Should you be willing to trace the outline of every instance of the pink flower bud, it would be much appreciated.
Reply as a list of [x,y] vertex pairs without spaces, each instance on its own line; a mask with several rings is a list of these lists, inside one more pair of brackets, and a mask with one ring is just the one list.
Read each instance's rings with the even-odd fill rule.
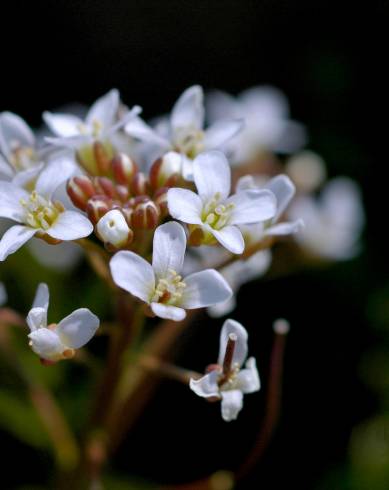
[[86,210],[88,217],[95,226],[99,220],[111,209],[112,202],[107,196],[101,195],[97,195],[90,199],[87,205]]
[[123,153],[120,153],[113,158],[111,162],[111,166],[114,178],[117,183],[124,186],[128,187],[130,184],[134,176],[138,172],[138,168],[135,162],[129,157]]
[[154,229],[158,225],[160,218],[160,211],[157,205],[147,196],[140,196],[135,198],[133,215],[132,216],[132,223],[135,228]]
[[89,199],[96,194],[96,190],[90,178],[86,176],[77,176],[70,179],[67,184],[67,192],[74,205],[80,209],[85,211]]

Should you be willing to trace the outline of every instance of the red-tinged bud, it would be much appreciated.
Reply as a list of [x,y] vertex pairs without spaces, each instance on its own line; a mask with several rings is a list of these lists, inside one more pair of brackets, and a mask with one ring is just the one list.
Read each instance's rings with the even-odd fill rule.
[[67,184],[67,192],[74,205],[80,209],[85,211],[88,201],[92,196],[96,194],[96,190],[90,178],[86,176],[77,176],[70,179]]
[[106,149],[102,143],[96,140],[93,145],[93,152],[96,165],[99,175],[108,175],[110,168],[110,157]]
[[114,178],[117,183],[127,187],[129,186],[134,176],[138,172],[138,168],[136,164],[130,157],[123,153],[121,153],[112,158],[111,165],[112,171]]
[[99,220],[111,209],[111,200],[106,196],[102,195],[98,195],[89,200],[86,210],[88,217],[95,226]]
[[100,194],[104,195],[112,199],[116,199],[118,197],[115,184],[108,178],[106,177],[95,177],[94,179],[94,183],[97,193]]
[[131,207],[127,206],[119,209],[121,210],[121,211],[126,220],[126,221],[130,228],[132,225],[132,218],[134,211],[135,210]]
[[117,195],[120,201],[122,202],[126,202],[129,198],[129,192],[128,188],[122,185],[116,185],[116,189]]
[[133,176],[130,187],[131,193],[136,196],[141,196],[150,194],[149,193],[150,187],[149,182],[144,173],[138,172]]
[[169,152],[155,161],[152,166],[149,173],[150,183],[153,190],[157,190],[161,187],[171,187],[177,185],[181,177],[182,157],[179,153],[173,152]]
[[159,208],[161,213],[161,217],[165,217],[168,215],[167,194],[168,189],[167,187],[163,187],[163,188],[158,189],[153,198],[154,202],[156,203]]
[[134,228],[153,229],[158,225],[160,218],[160,212],[158,207],[149,197],[145,196],[140,196],[135,199],[133,215],[132,216],[132,224]]

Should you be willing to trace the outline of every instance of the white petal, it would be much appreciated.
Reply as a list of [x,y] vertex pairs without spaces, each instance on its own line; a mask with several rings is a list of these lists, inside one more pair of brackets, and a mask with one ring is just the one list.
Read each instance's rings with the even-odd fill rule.
[[60,356],[64,350],[64,347],[59,337],[55,332],[50,330],[46,328],[40,328],[30,333],[28,336],[31,342],[31,347],[34,352],[42,358],[49,360],[54,360]]
[[196,85],[186,89],[176,102],[172,110],[171,117],[171,125],[173,132],[181,128],[192,127],[195,129],[202,129],[204,120],[204,112],[203,91],[201,87]]
[[202,201],[197,194],[189,190],[180,188],[171,188],[167,194],[167,200],[169,212],[173,218],[191,224],[201,224]]
[[32,307],[35,308],[42,308],[46,310],[46,312],[47,312],[49,304],[49,298],[50,298],[48,285],[44,283],[40,283],[38,286],[34,299]]
[[59,336],[63,344],[70,348],[77,349],[86,344],[95,334],[100,322],[98,317],[92,313],[89,309],[81,308],[76,310],[59,322],[55,331]]
[[234,310],[236,306],[237,302],[236,301],[235,295],[233,295],[230,299],[224,302],[208,307],[207,310],[208,315],[212,318],[219,318],[228,314]]
[[25,212],[20,202],[21,199],[28,201],[29,197],[29,193],[23,189],[17,186],[10,182],[0,181],[0,216],[2,217],[11,219],[15,221],[22,222],[24,219]]
[[149,302],[151,296],[155,287],[155,278],[153,268],[148,262],[138,255],[129,251],[120,251],[114,255],[110,262],[110,270],[115,284],[124,289],[145,302]]
[[151,144],[165,149],[169,148],[170,144],[166,139],[162,137],[152,128],[147,124],[139,117],[135,117],[125,125],[125,131],[128,135],[141,141],[145,143]]
[[285,175],[278,175],[271,179],[264,187],[268,189],[273,192],[276,198],[277,202],[277,211],[273,221],[277,221],[278,219],[283,213],[293,197],[296,189],[293,183],[290,178]]
[[220,397],[219,389],[217,384],[219,373],[215,370],[196,380],[191,378],[189,386],[191,390],[197,395],[204,398],[213,397]]
[[300,219],[292,222],[286,222],[280,223],[270,227],[265,231],[265,235],[270,236],[285,236],[297,233],[299,231],[304,227],[304,222]]
[[243,253],[245,245],[243,237],[241,232],[237,226],[230,225],[232,226],[226,226],[220,230],[216,230],[209,228],[209,230],[220,243],[229,251],[234,254],[239,254]]
[[50,236],[56,239],[63,240],[63,241],[80,239],[90,235],[93,231],[93,226],[89,220],[85,216],[78,212],[74,211],[68,211],[68,210],[59,214],[54,224],[45,232]]
[[76,150],[84,146],[90,145],[94,142],[93,138],[89,135],[79,135],[81,136],[61,137],[45,137],[45,142],[51,145],[72,150]]
[[183,292],[182,300],[180,306],[186,309],[191,309],[200,308],[213,305],[225,301],[231,297],[232,291],[230,287],[220,273],[213,269],[206,269],[206,270],[194,273],[184,278],[184,283],[187,285]]
[[43,114],[43,119],[49,128],[55,135],[63,137],[68,137],[78,135],[80,132],[80,127],[83,123],[80,118],[74,115],[70,114],[53,113],[46,111]]
[[42,163],[35,165],[32,167],[22,171],[18,172],[14,175],[12,179],[12,183],[16,186],[24,188],[28,188],[29,184],[33,184],[39,174],[44,166],[43,161]]
[[96,230],[100,238],[105,243],[111,244],[118,248],[123,247],[128,243],[130,229],[122,212],[117,209],[112,209],[103,216],[101,217],[96,226]]
[[229,336],[231,334],[236,334],[237,339],[233,356],[233,363],[236,363],[240,366],[242,366],[247,356],[248,348],[247,342],[248,338],[248,334],[245,328],[239,322],[229,319],[225,321],[221,330],[219,347],[218,364],[222,365],[223,363]]
[[67,157],[62,157],[52,161],[43,169],[38,178],[35,187],[36,191],[41,195],[50,198],[56,189],[76,172],[77,168],[71,158]]
[[29,312],[27,316],[26,321],[29,327],[31,332],[32,332],[40,328],[44,328],[47,327],[47,309],[40,307],[33,307]]
[[298,122],[291,120],[283,121],[283,126],[280,126],[280,133],[275,149],[277,152],[284,153],[294,153],[302,148],[306,143],[308,138],[306,129],[304,125]]
[[182,270],[186,246],[186,236],[182,225],[176,222],[168,222],[158,227],[154,233],[153,244],[153,249],[152,266],[157,277],[158,278],[165,278],[171,269],[178,273]]
[[119,93],[116,89],[112,89],[112,90],[94,102],[87,114],[86,119],[86,124],[89,125],[96,121],[102,123],[104,129],[107,129],[113,125],[115,121],[118,112],[119,104]]
[[238,179],[235,189],[236,189],[236,193],[241,193],[239,192],[247,190],[252,189],[257,189],[258,187],[257,183],[255,179],[252,175],[244,175]]
[[216,149],[220,147],[232,138],[242,130],[244,125],[244,120],[225,120],[223,121],[219,121],[210,126],[205,132],[205,138],[204,143],[206,150]]
[[24,120],[19,116],[10,112],[2,112],[0,115],[0,149],[7,159],[9,158],[12,152],[11,143],[13,142],[17,142],[19,147],[34,147],[35,143],[35,138],[33,133]]
[[255,358],[252,357],[247,360],[245,369],[243,369],[238,373],[237,378],[237,383],[241,391],[245,394],[256,392],[260,389],[260,380],[256,364]]
[[221,406],[222,418],[228,422],[236,419],[243,406],[243,393],[238,390],[231,390],[229,391],[225,391],[221,392],[222,397]]
[[226,202],[226,204],[234,204],[229,220],[229,224],[249,224],[267,220],[274,217],[276,212],[276,199],[273,193],[267,190],[246,190],[233,195]]
[[4,157],[0,154],[0,180],[11,180],[14,175],[14,171],[10,164],[9,164]]
[[15,252],[25,244],[38,230],[28,227],[21,225],[15,225],[8,229],[2,237],[0,241],[0,261],[6,260],[7,256]]
[[161,303],[157,303],[153,302],[150,306],[155,315],[161,318],[168,319],[175,321],[182,321],[186,316],[186,311],[182,308],[170,305],[166,305]]
[[194,181],[196,185],[198,193],[203,201],[207,201],[214,198],[215,194],[219,193],[223,201],[229,194],[231,185],[231,172],[229,164],[225,156],[222,152],[214,150],[202,153],[193,160],[193,169]]

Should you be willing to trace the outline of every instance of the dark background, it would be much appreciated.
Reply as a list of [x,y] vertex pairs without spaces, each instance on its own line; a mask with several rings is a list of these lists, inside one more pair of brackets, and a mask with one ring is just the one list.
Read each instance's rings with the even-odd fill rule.
[[[356,260],[318,271],[305,271],[282,280],[246,285],[239,295],[240,306],[233,316],[250,330],[252,352],[257,358],[265,387],[271,340],[271,321],[281,316],[291,319],[292,329],[287,349],[283,417],[276,436],[265,459],[242,488],[283,488],[292,482],[300,489],[313,489],[328,478],[341,473],[348,460],[348,443],[353,426],[376,411],[379,402],[358,377],[360,357],[378,339],[368,323],[366,306],[370,292],[386,285],[389,269],[384,234],[387,193],[387,165],[382,150],[388,138],[379,116],[387,117],[383,108],[385,84],[381,75],[387,64],[384,42],[384,29],[387,24],[387,5],[374,2],[341,10],[340,5],[327,2],[245,1],[118,1],[99,1],[14,2],[1,13],[1,75],[0,110],[16,111],[32,125],[39,126],[41,111],[75,101],[89,104],[112,87],[118,87],[126,104],[140,104],[147,118],[169,110],[180,93],[195,82],[207,88],[219,88],[235,93],[256,84],[272,84],[284,91],[290,100],[292,117],[306,123],[310,137],[309,147],[324,156],[331,176],[346,174],[356,179],[362,186],[368,221],[364,237],[364,253]],[[120,450],[114,469],[125,474],[132,473],[166,483],[188,481],[220,468],[233,469],[243,458],[252,441],[263,409],[264,392],[247,398],[239,421],[227,425],[221,421],[218,409],[195,398],[186,388],[167,382],[162,384],[136,431]],[[30,451],[2,432],[0,446],[7,451],[9,464],[1,472],[8,489],[23,482],[41,482],[50,471],[50,459]],[[186,334],[179,360],[183,366],[200,370],[214,358],[221,321],[212,324],[204,317]],[[340,475],[333,477],[335,483],[322,489],[347,489]],[[12,465],[23,466],[28,476],[15,474]]]

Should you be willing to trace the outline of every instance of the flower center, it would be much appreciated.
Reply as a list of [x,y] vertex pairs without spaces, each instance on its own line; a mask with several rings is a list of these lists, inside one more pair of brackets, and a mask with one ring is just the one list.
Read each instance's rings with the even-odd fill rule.
[[90,135],[94,137],[95,138],[99,137],[103,129],[103,123],[99,120],[94,118],[90,125],[87,125],[83,123],[78,124],[77,127],[81,135]]
[[206,203],[203,207],[201,218],[202,218],[203,223],[207,224],[213,228],[218,230],[224,227],[227,223],[230,217],[231,213],[234,208],[234,203],[224,204],[220,202],[221,198],[220,193],[216,193],[213,198]]
[[151,301],[156,302],[173,305],[177,303],[181,298],[186,285],[182,280],[182,278],[174,269],[169,269],[166,277],[159,279],[152,298]]
[[183,153],[192,159],[194,158],[205,149],[204,142],[204,132],[190,127],[187,127],[178,129],[176,132],[173,143],[175,148],[178,152]]
[[221,373],[221,374],[218,380],[218,385],[221,391],[225,391],[235,389],[237,388],[237,376],[240,371],[240,367],[236,362],[231,368],[231,369],[227,374]]
[[10,162],[16,171],[26,170],[32,167],[38,163],[36,154],[34,148],[26,146],[22,146],[19,141],[15,140],[11,142],[11,149]]
[[57,202],[53,203],[40,195],[34,190],[30,195],[28,200],[21,199],[20,203],[25,210],[25,214],[26,224],[34,228],[39,228],[45,230],[49,229],[57,219],[59,214],[65,210],[61,203]]

